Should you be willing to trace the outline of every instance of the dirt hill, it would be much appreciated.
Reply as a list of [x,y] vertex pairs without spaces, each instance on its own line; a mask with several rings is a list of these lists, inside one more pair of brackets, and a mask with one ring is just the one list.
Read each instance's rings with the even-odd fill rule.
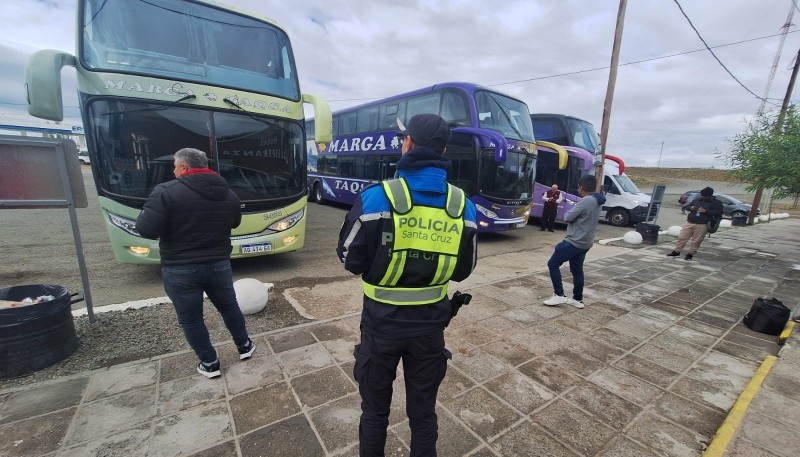
[[638,185],[648,186],[662,182],[664,178],[726,182],[738,183],[729,170],[709,168],[656,168],[634,167],[625,167],[625,173]]

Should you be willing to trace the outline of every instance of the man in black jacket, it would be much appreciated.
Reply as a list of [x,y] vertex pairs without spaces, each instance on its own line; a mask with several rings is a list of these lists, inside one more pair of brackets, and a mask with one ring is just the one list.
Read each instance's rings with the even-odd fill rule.
[[211,378],[220,376],[220,364],[203,318],[203,293],[205,292],[222,317],[237,347],[242,360],[251,357],[256,347],[248,335],[244,317],[239,307],[234,290],[230,260],[231,247],[230,231],[241,223],[240,200],[220,175],[208,168],[208,160],[204,151],[185,147],[174,154],[174,174],[177,179],[155,186],[135,224],[141,236],[159,240],[164,287],[175,308],[180,325],[188,342],[200,360],[196,370],[202,375]]
[[685,255],[685,260],[690,261],[698,250],[705,236],[708,232],[707,223],[716,218],[721,218],[723,211],[723,207],[721,202],[713,197],[714,190],[710,186],[701,190],[700,196],[696,197],[688,207],[689,214],[687,217],[687,221],[682,227],[675,247],[673,251],[666,256],[671,257],[678,257],[685,246],[690,239],[692,240],[689,252]]

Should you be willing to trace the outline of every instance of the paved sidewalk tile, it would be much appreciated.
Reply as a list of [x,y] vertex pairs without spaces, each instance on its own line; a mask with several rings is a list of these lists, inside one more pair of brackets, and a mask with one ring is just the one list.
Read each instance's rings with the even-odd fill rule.
[[[793,335],[782,348],[775,337],[751,331],[740,322],[757,296],[780,296],[797,309],[800,285],[800,222],[782,220],[773,224],[722,231],[705,241],[694,263],[664,258],[664,246],[642,246],[630,249],[605,247],[586,262],[586,308],[542,306],[552,292],[545,266],[523,265],[511,276],[501,269],[527,258],[517,252],[485,260],[474,278],[458,287],[473,294],[472,304],[463,308],[446,331],[447,347],[454,353],[438,396],[439,439],[437,447],[440,456],[700,456],[766,356],[779,356],[749,408],[727,456],[800,456],[796,435],[800,420],[800,337]],[[241,362],[231,341],[217,345],[224,376],[208,380],[194,373],[195,356],[187,350],[61,379],[0,390],[0,456],[253,456],[262,455],[357,456],[361,398],[353,374],[353,347],[359,340],[359,315],[351,314],[253,336],[259,349],[253,358]],[[386,449],[388,456],[409,455],[412,437],[405,411],[406,396],[401,364],[393,389]],[[571,279],[565,265],[565,282]]]

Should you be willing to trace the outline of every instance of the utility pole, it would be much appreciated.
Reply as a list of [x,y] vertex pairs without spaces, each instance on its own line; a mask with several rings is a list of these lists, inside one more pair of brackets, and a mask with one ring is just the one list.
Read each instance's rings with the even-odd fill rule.
[[[776,134],[780,131],[790,100],[794,87],[800,65],[800,50],[798,50],[798,54],[795,58],[795,62],[788,86],[773,133]],[[758,208],[760,204],[763,191],[763,187],[758,187],[755,194],[753,204],[748,219],[748,225],[752,225],[757,214]]]
[[661,147],[660,151],[659,156],[657,167],[658,168],[660,168],[660,163],[663,151],[664,144],[663,140],[661,143]]
[[599,166],[596,167],[596,192],[600,192],[603,185],[603,172],[610,119],[611,109],[613,100],[620,50],[627,0],[620,0],[615,32],[607,91],[603,111],[600,140],[600,156]]

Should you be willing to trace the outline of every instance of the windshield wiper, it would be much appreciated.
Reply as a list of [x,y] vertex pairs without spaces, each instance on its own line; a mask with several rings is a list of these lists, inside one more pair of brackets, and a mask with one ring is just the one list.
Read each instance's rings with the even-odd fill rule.
[[509,125],[515,132],[521,140],[524,139],[522,134],[520,130],[514,125],[514,123],[506,112],[505,109],[506,109],[499,101],[495,99],[494,95],[490,91],[488,94],[492,101],[499,107],[502,114],[507,120]]
[[193,94],[187,94],[179,99],[168,103],[164,105],[150,107],[129,109],[127,110],[113,111],[102,114],[105,115],[109,115],[122,114],[134,112],[153,111],[159,111],[167,109],[175,106],[185,101],[194,99],[197,97]]

